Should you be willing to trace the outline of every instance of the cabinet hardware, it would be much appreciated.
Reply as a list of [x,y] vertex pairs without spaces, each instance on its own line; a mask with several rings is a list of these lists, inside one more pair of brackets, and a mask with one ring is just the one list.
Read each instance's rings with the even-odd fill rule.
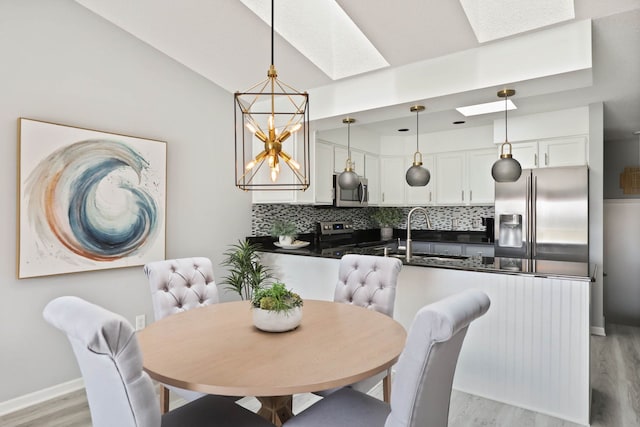
[[472,190],[470,190],[469,195],[469,201],[472,202]]
[[461,198],[463,202],[464,200],[464,190],[462,190],[461,193]]
[[537,154],[534,154],[534,166],[536,166],[537,168],[538,164],[538,158]]
[[545,166],[548,166],[548,153],[545,153]]

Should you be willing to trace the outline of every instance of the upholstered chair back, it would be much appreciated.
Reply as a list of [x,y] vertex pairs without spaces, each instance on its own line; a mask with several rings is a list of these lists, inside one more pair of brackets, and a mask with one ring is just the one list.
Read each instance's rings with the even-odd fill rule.
[[155,319],[158,320],[167,316],[201,306],[213,304],[219,301],[218,291],[214,278],[212,263],[207,257],[195,257],[151,262],[143,266],[150,285]]
[[353,304],[375,310],[392,317],[394,309],[397,279],[403,263],[398,258],[349,254],[342,257],[339,266],[338,279],[334,295],[334,301]]
[[424,307],[418,311],[410,328],[406,344],[397,364],[391,397],[391,412],[386,420],[385,427],[427,426],[432,427],[446,427],[448,422],[449,405],[453,379],[458,358],[469,324],[488,310],[490,301],[486,294],[478,290],[467,290]]
[[45,308],[43,314],[46,321],[66,333],[77,359],[85,384],[92,420],[93,427],[159,427],[161,423],[160,409],[151,379],[143,370],[142,357],[133,328],[123,317],[76,297],[67,296],[54,299]]

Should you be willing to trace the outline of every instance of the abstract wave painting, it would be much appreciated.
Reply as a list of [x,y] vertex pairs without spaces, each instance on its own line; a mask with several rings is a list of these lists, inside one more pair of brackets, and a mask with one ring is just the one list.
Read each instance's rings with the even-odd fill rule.
[[166,146],[164,142],[112,134],[20,118],[20,135],[19,278],[140,265],[152,260],[164,259],[165,249]]

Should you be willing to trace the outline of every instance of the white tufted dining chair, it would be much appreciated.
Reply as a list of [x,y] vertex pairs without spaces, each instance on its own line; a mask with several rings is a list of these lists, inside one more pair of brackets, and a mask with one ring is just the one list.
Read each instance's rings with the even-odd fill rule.
[[77,359],[83,377],[93,425],[95,427],[203,427],[212,425],[243,427],[274,427],[271,423],[224,397],[209,395],[193,401],[165,414],[161,415],[153,384],[147,373],[143,371],[143,361],[136,334],[129,322],[121,316],[77,297],[66,296],[57,298],[47,304],[43,312],[46,321],[66,333]]
[[[194,257],[190,258],[174,259],[151,262],[144,266],[144,272],[149,281],[155,320],[159,320],[167,316],[178,313],[198,307],[214,304],[219,302],[217,286],[215,282],[212,263],[207,257]],[[169,410],[169,390],[173,391],[187,401],[191,401],[201,397],[205,394],[160,384],[160,402],[162,414]]]
[[[402,263],[398,258],[349,254],[342,257],[339,264],[338,279],[334,294],[334,301],[361,306],[393,317],[397,281],[399,273],[402,267]],[[390,370],[373,376],[349,386],[355,389],[366,393],[381,380],[383,380],[385,401],[389,401],[390,389]],[[325,397],[339,389],[330,389],[314,393]]]
[[301,412],[285,423],[283,427],[397,427],[418,426],[447,427],[452,385],[459,354],[470,323],[485,313],[489,309],[490,301],[485,293],[473,289],[456,294],[424,307],[418,311],[410,328],[406,344],[397,364],[397,370],[390,404],[348,387],[338,390]]

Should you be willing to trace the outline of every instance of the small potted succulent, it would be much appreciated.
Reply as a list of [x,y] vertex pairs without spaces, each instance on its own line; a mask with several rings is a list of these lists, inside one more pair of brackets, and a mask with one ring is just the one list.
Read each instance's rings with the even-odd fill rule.
[[370,216],[373,221],[379,225],[381,232],[381,240],[390,240],[393,236],[393,228],[399,226],[403,218],[400,209],[393,207],[379,207],[372,212]]
[[296,328],[301,323],[303,301],[301,297],[296,293],[286,288],[285,284],[275,281],[272,285],[258,289],[253,293],[252,304],[253,320],[254,324],[258,329],[269,332],[282,332],[291,330]]
[[271,233],[272,237],[278,237],[280,245],[291,246],[294,242],[297,236],[297,228],[294,222],[288,220],[276,219],[273,223],[271,227]]

